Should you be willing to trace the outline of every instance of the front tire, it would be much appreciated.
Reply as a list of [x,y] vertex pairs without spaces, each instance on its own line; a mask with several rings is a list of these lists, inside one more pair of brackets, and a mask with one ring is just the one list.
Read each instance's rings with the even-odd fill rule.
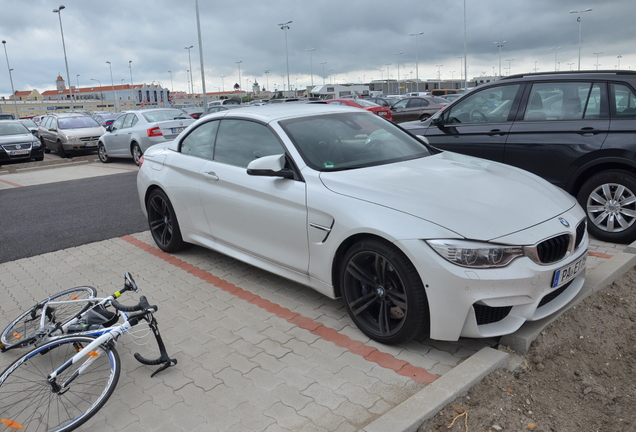
[[147,201],[147,210],[149,227],[155,242],[162,251],[170,253],[179,251],[188,246],[182,239],[176,214],[167,195],[160,189],[155,189],[150,194]]
[[75,364],[71,365],[57,376],[55,382],[59,387],[75,373],[80,372],[63,391],[46,381],[48,375],[95,339],[87,336],[74,336],[53,341],[36,348],[18,359],[0,375],[0,411],[5,425],[9,424],[12,429],[37,430],[54,430],[60,432],[72,431],[87,421],[102,407],[112,394],[119,378],[121,366],[118,353],[111,344],[102,345],[88,356],[82,358]]
[[93,299],[96,295],[96,290],[92,287],[85,286],[69,289],[53,295],[39,302],[35,305],[12,321],[3,331],[0,336],[0,342],[5,350],[17,347],[24,347],[38,342],[43,335],[39,333],[42,313],[44,309],[45,304],[51,301],[63,302],[68,301],[74,301],[67,303],[62,303],[55,305],[48,305],[46,312],[46,317],[43,325],[52,327],[58,324],[63,325],[71,319],[77,314],[83,312],[92,306],[89,302],[75,300]]
[[104,144],[101,142],[99,142],[98,147],[98,156],[99,158],[102,163],[109,163],[113,160],[108,155],[105,148]]
[[387,242],[377,239],[365,239],[355,244],[344,256],[340,270],[340,285],[345,304],[351,318],[359,329],[370,338],[378,342],[388,344],[398,344],[429,332],[430,320],[427,296],[421,279],[415,267],[399,249]]
[[42,145],[44,149],[44,153],[49,154],[51,151],[46,145],[44,138],[41,137],[40,139],[41,145]]
[[585,182],[578,194],[577,198],[580,204],[584,209],[588,218],[588,229],[590,234],[599,240],[616,243],[630,243],[636,240],[636,177],[630,172],[619,170],[608,170],[595,175]]
[[67,158],[68,156],[64,149],[62,142],[58,140],[57,145],[57,149],[58,155],[62,158]]

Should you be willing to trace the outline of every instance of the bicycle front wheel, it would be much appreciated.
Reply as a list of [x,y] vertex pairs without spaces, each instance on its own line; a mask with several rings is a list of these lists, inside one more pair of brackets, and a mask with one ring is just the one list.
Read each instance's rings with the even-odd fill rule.
[[101,408],[111,395],[117,383],[121,368],[119,355],[111,344],[102,345],[62,371],[52,383],[47,380],[48,376],[95,339],[89,336],[71,336],[52,341],[36,348],[15,361],[0,376],[0,430],[21,429],[29,431],[54,431],[59,432],[72,431],[87,421]]
[[[33,344],[46,335],[45,329],[40,328],[42,312],[45,304],[52,301],[71,301],[95,298],[96,294],[96,288],[85,286],[69,289],[51,296],[39,302],[14,320],[9,325],[0,335],[0,340],[1,348],[5,350],[11,348],[24,347]],[[55,327],[56,324],[64,324],[76,315],[85,311],[91,306],[88,302],[80,301],[74,302],[51,305],[47,307],[44,325],[50,329]]]

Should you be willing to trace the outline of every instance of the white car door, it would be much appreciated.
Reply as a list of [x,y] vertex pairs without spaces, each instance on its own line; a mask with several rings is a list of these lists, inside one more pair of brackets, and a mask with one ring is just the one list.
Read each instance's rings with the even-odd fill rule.
[[285,149],[276,136],[267,126],[253,121],[234,119],[227,119],[214,122],[219,124],[212,160],[204,164],[200,173],[199,189],[202,207],[207,218],[211,237],[227,246],[307,274],[309,256],[308,247],[306,194],[305,183],[297,180],[274,177],[248,175],[246,168],[251,161],[259,157],[285,153]]

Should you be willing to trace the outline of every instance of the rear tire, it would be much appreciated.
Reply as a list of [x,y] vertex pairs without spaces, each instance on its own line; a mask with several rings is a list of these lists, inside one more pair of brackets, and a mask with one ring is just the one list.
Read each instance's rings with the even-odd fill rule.
[[432,116],[429,114],[422,114],[419,119],[421,120],[419,121],[424,121],[430,118]]
[[179,251],[187,247],[187,243],[183,242],[176,214],[167,195],[160,189],[155,189],[151,192],[147,202],[147,210],[149,227],[155,242],[162,251],[170,253]]
[[47,380],[48,375],[95,339],[87,336],[73,336],[53,341],[36,348],[18,359],[0,375],[0,409],[4,424],[10,423],[12,428],[18,429],[20,425],[25,430],[52,430],[63,432],[74,430],[91,418],[105,403],[113,393],[119,378],[121,366],[118,353],[111,344],[105,344],[94,350],[96,355],[84,357],[57,375],[55,382],[59,387],[81,368],[85,368],[70,383],[64,390],[55,389]]
[[588,218],[588,230],[590,234],[599,240],[616,243],[630,243],[636,240],[636,177],[630,172],[619,170],[608,170],[595,175],[585,182],[579,191],[577,198],[580,204],[584,209]]
[[[38,332],[40,328],[41,315],[45,304],[50,301],[62,301],[84,299],[90,299],[96,297],[96,290],[92,287],[85,286],[69,289],[53,295],[39,302],[14,320],[5,329],[0,336],[0,342],[5,349],[20,347],[24,347],[38,342],[44,335]],[[44,322],[44,326],[53,326],[58,323],[63,325],[75,316],[76,314],[81,313],[92,306],[87,302],[79,302],[75,303],[68,303],[51,306],[55,309],[47,308],[47,317]]]
[[137,143],[133,143],[132,146],[131,151],[133,158],[134,162],[138,167],[140,163],[140,160],[143,154],[140,147]]

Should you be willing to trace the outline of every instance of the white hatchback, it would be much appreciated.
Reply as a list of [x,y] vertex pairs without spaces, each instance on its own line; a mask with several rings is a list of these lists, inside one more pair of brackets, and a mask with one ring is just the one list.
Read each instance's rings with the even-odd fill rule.
[[438,340],[456,340],[460,337],[494,337],[514,332],[526,321],[541,319],[563,308],[583,286],[588,243],[584,212],[573,197],[536,176],[510,166],[435,149],[386,120],[360,109],[328,105],[280,104],[211,114],[191,125],[170,144],[153,146],[145,153],[137,181],[140,200],[155,242],[165,252],[176,252],[191,243],[207,247],[311,287],[330,298],[342,297],[353,322],[370,338],[383,343],[399,343],[424,334]]

